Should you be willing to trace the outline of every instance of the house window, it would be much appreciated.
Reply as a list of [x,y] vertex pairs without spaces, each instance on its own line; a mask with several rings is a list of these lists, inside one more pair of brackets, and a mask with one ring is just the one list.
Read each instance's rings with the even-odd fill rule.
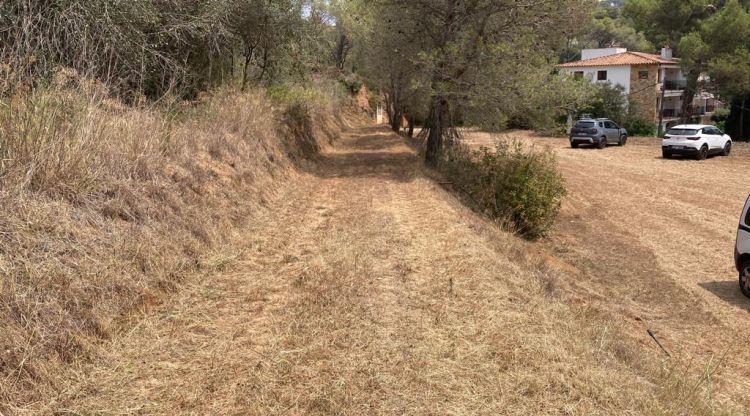
[[649,72],[647,71],[639,71],[638,74],[638,78],[641,80],[647,80],[649,77]]
[[597,74],[597,80],[600,81],[606,81],[607,79],[607,71],[598,71]]
[[584,73],[583,71],[575,71],[574,74],[574,79],[578,80],[583,79]]

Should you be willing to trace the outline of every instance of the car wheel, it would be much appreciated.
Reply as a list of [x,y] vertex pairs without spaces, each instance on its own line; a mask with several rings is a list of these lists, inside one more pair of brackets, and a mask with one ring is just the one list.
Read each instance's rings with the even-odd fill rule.
[[699,160],[705,160],[708,156],[708,146],[706,145],[704,145],[698,152],[697,156],[696,154],[696,159]]
[[606,137],[602,137],[597,145],[598,149],[602,149],[606,148],[607,144],[607,140]]
[[729,156],[731,153],[732,148],[732,144],[731,142],[727,142],[722,153],[723,156]]
[[618,144],[620,146],[625,146],[627,142],[627,136],[623,135],[623,137],[622,135]]
[[746,297],[750,297],[750,261],[746,260],[741,267],[741,271],[739,275],[739,280],[740,288],[742,292]]
[[663,152],[663,158],[666,159],[670,159],[672,158],[672,154],[670,152],[664,151]]
[[571,142],[571,148],[575,149],[579,147],[579,144],[574,142]]

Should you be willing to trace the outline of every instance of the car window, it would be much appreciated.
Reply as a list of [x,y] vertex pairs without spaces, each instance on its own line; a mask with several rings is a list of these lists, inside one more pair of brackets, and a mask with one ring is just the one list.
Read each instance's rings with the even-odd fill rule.
[[603,123],[601,122],[599,122],[598,125],[600,128],[603,128]]
[[613,123],[609,121],[605,121],[604,123],[605,127],[609,129],[613,129],[615,128],[614,123]]
[[576,123],[574,127],[578,128],[582,128],[586,129],[595,127],[595,123],[592,121],[580,121]]
[[721,133],[718,128],[714,127],[709,127],[709,134],[716,135],[721,135]]
[[667,135],[674,136],[694,136],[699,134],[699,130],[697,129],[671,128],[667,133]]

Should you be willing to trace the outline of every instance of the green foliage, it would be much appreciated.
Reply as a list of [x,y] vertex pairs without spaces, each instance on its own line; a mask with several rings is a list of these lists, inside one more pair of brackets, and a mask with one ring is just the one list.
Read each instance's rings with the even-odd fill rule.
[[563,178],[557,167],[555,156],[550,149],[531,148],[519,141],[506,142],[501,140],[494,151],[484,148],[476,152],[459,145],[452,146],[438,164],[439,169],[462,190],[467,193],[480,210],[485,211],[492,217],[512,227],[520,234],[530,238],[537,238],[545,235],[552,226],[566,191]]
[[609,83],[598,83],[592,85],[588,95],[584,103],[578,109],[578,116],[586,114],[596,118],[608,118],[618,123],[623,123],[627,117],[627,110],[628,106],[627,99],[622,86]]
[[324,106],[328,103],[333,102],[341,102],[341,100],[349,95],[341,83],[331,80],[321,80],[317,82],[306,86],[298,84],[282,84],[270,86],[266,89],[268,97],[275,103],[286,106]]
[[[636,30],[642,31],[650,42],[658,47],[667,45],[676,48],[685,34],[695,31],[700,24],[701,20],[709,16],[711,12],[711,6],[714,2],[710,0],[629,0],[624,4],[623,15],[632,21]],[[684,55],[678,47],[677,51],[680,55]]]
[[[681,57],[681,65],[686,75],[688,87],[684,98],[685,102],[690,102],[695,93],[702,89],[710,90],[719,94],[723,100],[728,102],[741,100],[750,95],[750,46],[747,41],[750,37],[750,3],[746,0],[729,0],[718,2],[707,0],[630,0],[625,4],[624,12],[634,23],[636,29],[643,30],[649,39],[656,44],[676,46],[677,56]],[[742,136],[746,134],[740,113],[742,106],[732,106],[732,121],[725,124],[731,134]],[[708,78],[701,80],[701,74],[708,74]]]
[[726,132],[732,136],[736,140],[743,140],[750,141],[750,95],[742,97],[738,97],[730,103],[731,109],[731,113],[725,122]]
[[597,48],[620,47],[624,47],[630,50],[643,51],[650,51],[655,49],[652,43],[648,41],[643,33],[638,31],[634,28],[629,20],[620,15],[619,10],[613,13],[611,8],[603,8],[595,13],[591,24],[592,28],[585,38],[591,42],[588,46]]
[[643,136],[652,137],[657,135],[657,126],[652,122],[645,120],[637,118],[628,118],[628,120],[624,123],[624,127],[627,131],[629,136]]
[[250,82],[309,81],[309,75],[327,65],[328,45],[326,36],[332,29],[320,12],[304,18],[302,10],[308,0],[208,0],[115,1],[109,0],[29,0],[0,2],[0,90],[9,90],[19,86],[44,84],[62,67],[75,69],[81,76],[102,81],[121,97],[137,99],[143,94],[155,99],[170,92],[193,98],[202,91],[241,79],[244,85]]
[[724,108],[719,108],[711,115],[711,121],[722,131],[727,132],[727,122],[731,114],[731,110]]
[[578,10],[581,14],[588,17],[588,21],[578,26],[578,30],[572,33],[561,32],[566,36],[564,46],[560,48],[559,62],[570,62],[580,59],[582,49],[591,48],[599,48],[622,47],[632,50],[646,52],[651,52],[656,49],[653,43],[648,40],[642,30],[637,30],[634,26],[632,20],[622,14],[622,2],[605,1],[599,1],[594,4],[588,4]]
[[728,109],[723,108],[719,108],[712,114],[711,119],[712,122],[717,123],[725,122],[728,118],[730,114],[730,110]]
[[350,94],[357,94],[360,90],[364,83],[361,78],[354,74],[347,74],[341,78],[340,81],[344,86]]
[[498,128],[507,120],[529,123],[539,117],[546,117],[545,110],[552,110],[561,94],[553,87],[561,85],[552,73],[561,39],[560,32],[573,32],[589,16],[581,11],[581,6],[594,3],[590,1],[570,0],[535,3],[535,7],[525,7],[512,0],[481,0],[468,2],[408,0],[402,1],[379,0],[367,2],[372,29],[365,34],[375,41],[367,70],[368,78],[377,80],[377,87],[385,93],[387,110],[398,121],[400,113],[422,112],[428,129],[426,158],[434,163],[444,140],[448,140],[454,128],[461,122]]

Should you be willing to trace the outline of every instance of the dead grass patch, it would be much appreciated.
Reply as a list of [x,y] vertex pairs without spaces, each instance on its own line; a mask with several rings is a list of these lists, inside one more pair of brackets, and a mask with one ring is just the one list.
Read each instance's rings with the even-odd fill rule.
[[[58,87],[16,95],[0,102],[0,241],[0,413],[11,412],[17,405],[43,399],[45,394],[65,388],[50,383],[63,364],[93,354],[99,341],[114,336],[131,313],[150,308],[192,274],[226,269],[233,256],[217,256],[214,249],[225,243],[258,211],[268,208],[297,177],[292,161],[312,155],[319,147],[300,147],[296,122],[282,123],[286,109],[272,105],[261,91],[244,94],[221,90],[197,104],[147,108],[121,106],[79,79],[72,88]],[[307,124],[315,134],[307,134],[303,140],[324,146],[334,139],[326,123],[340,114],[332,103],[320,110],[308,108]]]

